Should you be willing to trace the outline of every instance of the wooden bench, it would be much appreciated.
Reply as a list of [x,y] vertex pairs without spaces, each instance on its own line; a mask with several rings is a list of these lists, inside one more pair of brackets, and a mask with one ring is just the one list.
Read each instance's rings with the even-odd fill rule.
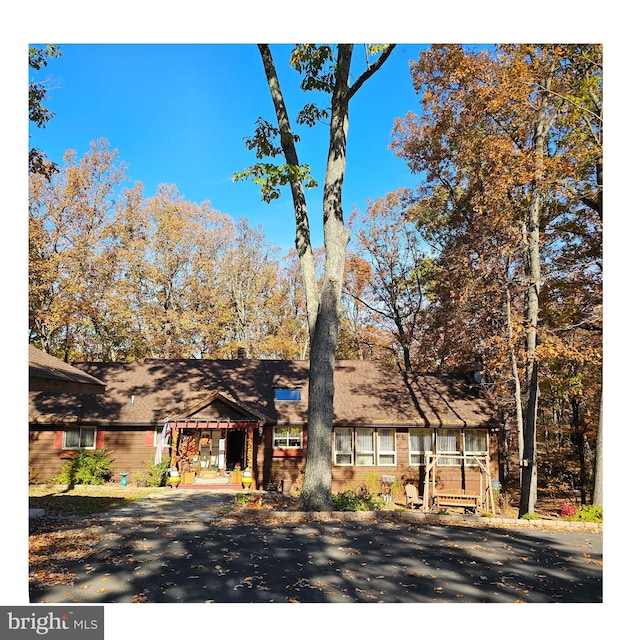
[[478,510],[480,498],[477,494],[451,492],[445,493],[438,492],[433,497],[433,506],[438,508],[443,507],[454,507],[473,508],[475,512]]

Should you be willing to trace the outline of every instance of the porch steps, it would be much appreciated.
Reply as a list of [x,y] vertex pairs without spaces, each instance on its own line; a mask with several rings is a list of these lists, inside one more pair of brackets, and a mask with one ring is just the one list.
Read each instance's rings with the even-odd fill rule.
[[223,483],[207,483],[202,481],[200,482],[195,482],[191,484],[184,484],[182,483],[178,484],[177,489],[193,490],[234,491],[240,492],[244,490],[243,486],[241,484]]
[[194,480],[193,484],[215,484],[226,485],[231,483],[231,478],[228,476],[219,476],[202,474],[201,476],[196,476]]
[[241,483],[232,483],[232,475],[219,475],[215,472],[204,470],[194,477],[193,481],[189,483],[180,482],[177,488],[203,490],[214,490],[237,491],[242,491],[243,487]]

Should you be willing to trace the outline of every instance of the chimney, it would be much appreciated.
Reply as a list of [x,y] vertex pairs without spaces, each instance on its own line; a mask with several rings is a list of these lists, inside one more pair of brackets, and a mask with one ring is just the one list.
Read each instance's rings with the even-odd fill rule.
[[482,357],[483,356],[477,355],[475,359],[473,378],[474,376],[474,382],[482,386],[486,381],[484,374],[484,365]]

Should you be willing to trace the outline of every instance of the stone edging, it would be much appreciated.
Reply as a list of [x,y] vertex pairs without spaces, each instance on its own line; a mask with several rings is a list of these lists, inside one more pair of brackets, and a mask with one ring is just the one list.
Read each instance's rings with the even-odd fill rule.
[[495,528],[513,528],[567,530],[587,530],[597,532],[602,532],[604,524],[576,521],[568,521],[552,519],[518,519],[499,516],[490,517],[462,514],[443,515],[426,513],[419,511],[394,512],[390,511],[369,511],[347,512],[334,511],[320,512],[288,511],[272,511],[250,508],[243,508],[228,515],[252,516],[272,520],[292,522],[335,521],[420,522],[436,525],[452,525]]

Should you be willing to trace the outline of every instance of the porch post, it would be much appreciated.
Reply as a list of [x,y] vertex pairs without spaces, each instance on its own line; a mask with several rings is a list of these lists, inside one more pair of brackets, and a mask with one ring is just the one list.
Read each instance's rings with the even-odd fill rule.
[[246,453],[247,467],[251,470],[253,470],[253,427],[249,427],[247,430],[246,449]]
[[171,427],[171,433],[172,437],[171,442],[172,442],[171,446],[170,469],[176,467],[176,457],[177,439],[178,441],[177,435],[178,431],[177,427],[174,423]]

